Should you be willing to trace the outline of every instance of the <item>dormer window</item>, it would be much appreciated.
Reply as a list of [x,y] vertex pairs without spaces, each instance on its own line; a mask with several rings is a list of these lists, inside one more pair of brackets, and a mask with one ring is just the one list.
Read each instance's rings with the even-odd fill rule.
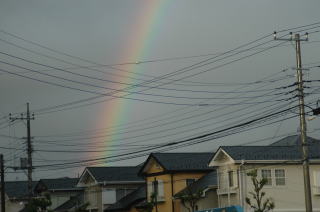
[[232,171],[228,171],[228,179],[229,187],[233,187],[234,185],[234,179],[232,178],[234,178],[233,174],[234,176],[234,171],[230,170]]

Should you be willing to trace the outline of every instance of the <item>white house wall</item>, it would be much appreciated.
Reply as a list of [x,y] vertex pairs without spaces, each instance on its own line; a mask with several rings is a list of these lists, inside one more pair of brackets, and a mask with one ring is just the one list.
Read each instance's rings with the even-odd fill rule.
[[[274,169],[285,169],[286,178],[285,179],[285,186],[277,186],[274,184],[275,180],[273,175],[273,186],[265,186],[263,190],[266,192],[266,197],[272,197],[275,202],[275,207],[274,211],[289,212],[295,211],[296,212],[305,211],[304,197],[303,174],[301,165],[272,165],[261,164],[252,166],[245,165],[241,168],[247,171],[253,170],[253,167],[258,169],[258,176],[260,176],[260,169],[271,169],[274,176]],[[235,193],[229,194],[219,195],[219,203],[220,207],[231,205],[241,205],[241,196],[239,187],[241,187],[240,176],[238,171],[238,186]],[[243,190],[243,200],[247,196],[249,196],[248,192],[253,191],[253,186],[250,177],[243,175],[242,192]],[[240,170],[238,164],[237,166],[219,167],[218,171],[219,175],[219,185],[225,185],[227,178],[221,176],[231,169],[236,169]],[[312,198],[313,207],[314,211],[320,211],[320,195],[315,195],[312,188]],[[314,189],[315,183],[313,175],[314,171],[320,171],[320,165],[311,165],[310,169],[311,187]]]

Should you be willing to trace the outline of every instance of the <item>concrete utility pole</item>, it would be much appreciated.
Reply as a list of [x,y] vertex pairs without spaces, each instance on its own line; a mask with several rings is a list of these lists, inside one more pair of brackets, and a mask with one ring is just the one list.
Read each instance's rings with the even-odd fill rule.
[[310,181],[309,162],[308,144],[307,139],[306,131],[305,108],[304,102],[303,79],[302,67],[301,56],[301,52],[300,41],[308,41],[308,33],[305,34],[305,38],[301,39],[300,34],[294,34],[294,38],[291,32],[290,35],[291,36],[289,39],[277,38],[276,36],[276,32],[274,32],[274,39],[277,40],[295,41],[296,59],[297,84],[298,89],[299,105],[300,128],[300,134],[302,153],[303,171],[304,179],[305,201],[306,212],[312,212],[312,201]]
[[10,118],[10,120],[14,121],[15,120],[26,120],[27,122],[27,161],[28,165],[27,170],[28,168],[28,175],[27,173],[28,179],[28,193],[29,193],[28,197],[29,201],[30,201],[33,195],[32,180],[32,173],[33,169],[32,162],[32,151],[33,153],[31,138],[31,133],[30,120],[34,120],[34,115],[33,113],[31,118],[29,108],[29,103],[27,103],[27,110],[26,117],[23,116],[23,114],[21,114],[21,117],[14,117],[16,118],[11,117],[11,114],[9,114]]
[[0,164],[1,180],[1,212],[5,212],[5,189],[4,174],[4,163],[3,154],[0,154]]

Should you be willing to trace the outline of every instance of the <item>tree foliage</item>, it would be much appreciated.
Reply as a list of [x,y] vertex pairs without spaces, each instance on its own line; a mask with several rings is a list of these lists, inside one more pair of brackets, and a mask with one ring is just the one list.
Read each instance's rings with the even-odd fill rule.
[[190,188],[191,187],[187,187],[185,191],[186,192],[182,192],[175,196],[178,200],[179,198],[182,204],[189,212],[193,212],[196,211],[196,205],[199,200],[203,198],[203,190],[199,190],[195,192],[192,192]]
[[250,172],[246,175],[251,177],[251,180],[254,186],[254,191],[249,192],[249,193],[252,197],[252,201],[249,197],[246,197],[246,202],[254,211],[255,212],[267,212],[273,209],[274,209],[275,205],[272,199],[271,198],[267,198],[265,197],[266,193],[262,191],[263,188],[267,182],[267,179],[263,178],[262,179],[258,179],[257,174],[257,170],[254,170]]
[[47,207],[48,207],[52,204],[51,199],[49,194],[46,194],[42,197],[32,198],[30,202],[26,204],[26,208],[28,212],[32,212],[47,211]]
[[145,203],[140,207],[137,210],[141,212],[152,212],[152,211],[156,204],[156,194],[154,193],[153,192],[150,196],[150,201],[149,201]]

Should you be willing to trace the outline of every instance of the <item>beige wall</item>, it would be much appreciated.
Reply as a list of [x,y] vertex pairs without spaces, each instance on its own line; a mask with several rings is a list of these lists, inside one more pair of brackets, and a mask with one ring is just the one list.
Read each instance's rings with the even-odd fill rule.
[[9,212],[18,212],[24,208],[24,205],[25,203],[18,201],[8,201],[7,199],[6,204],[6,211]]
[[52,192],[48,193],[50,194],[52,205],[47,209],[54,209],[67,201],[73,196],[75,196],[79,194],[79,192],[63,191],[54,191],[56,192]]
[[[266,192],[266,197],[272,197],[275,203],[275,207],[274,211],[288,212],[297,211],[305,211],[304,198],[304,191],[303,180],[302,165],[296,165],[280,164],[276,165],[261,164],[257,165],[244,165],[243,168],[247,172],[255,168],[258,169],[258,177],[261,173],[259,170],[264,169],[268,169],[272,170],[273,180],[273,185],[269,186],[265,186],[263,190]],[[238,186],[234,189],[236,192],[232,194],[219,195],[219,203],[220,207],[228,206],[230,200],[230,205],[236,204],[239,205],[241,204],[240,199],[239,185],[241,187],[239,172],[238,173]],[[239,166],[231,165],[223,166],[218,168],[219,178],[219,185],[226,185],[227,178],[222,177],[228,170],[233,169],[238,169],[239,171]],[[274,169],[285,169],[286,178],[285,179],[285,186],[276,186],[274,176]],[[251,196],[247,193],[253,190],[253,186],[250,177],[243,175],[243,196]],[[320,211],[320,195],[315,195],[312,190],[312,198],[314,211]],[[320,171],[320,165],[311,165],[310,168],[311,188],[315,185],[313,172],[316,170]]]

